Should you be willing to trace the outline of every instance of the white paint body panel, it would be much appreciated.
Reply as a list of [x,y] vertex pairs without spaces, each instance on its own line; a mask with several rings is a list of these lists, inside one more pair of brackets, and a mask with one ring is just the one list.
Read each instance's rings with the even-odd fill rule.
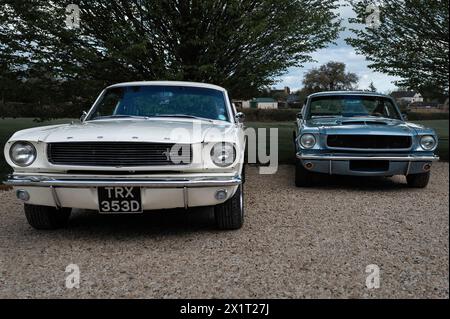
[[[145,173],[139,175],[139,171],[153,171],[149,178],[181,175],[183,178],[196,177],[213,177],[217,175],[240,176],[242,171],[245,146],[243,138],[243,126],[230,117],[232,121],[206,121],[194,119],[178,118],[124,119],[110,119],[91,121],[75,124],[67,124],[33,128],[16,132],[5,145],[4,154],[8,163],[14,170],[14,175],[21,176],[32,175],[69,177],[74,179],[82,178],[83,174],[70,176],[67,171],[83,171],[92,178],[88,171],[124,171],[123,178],[132,178],[129,172],[133,171],[141,178],[146,178]],[[53,165],[47,159],[47,144],[58,142],[143,142],[192,144],[193,156],[193,163],[182,166],[142,166],[122,168],[118,167]],[[142,205],[144,210],[186,207],[186,203],[190,207],[216,205],[224,202],[234,194],[239,186],[228,186],[224,187],[212,186],[214,187],[170,188],[141,188]],[[98,210],[97,188],[85,188],[55,187],[55,191],[61,206],[67,207]],[[227,142],[235,144],[237,151],[236,161],[230,166],[226,168],[217,167],[210,161],[209,148],[217,142]],[[19,167],[11,161],[9,155],[10,148],[16,141],[28,141],[36,147],[37,157],[33,164],[28,167]],[[16,190],[21,189],[30,192],[29,204],[51,206],[56,206],[51,187],[17,186]],[[173,85],[201,87],[223,91],[230,116],[234,114],[225,89],[209,84],[182,82],[133,82],[114,85],[110,87],[137,85]],[[228,198],[220,202],[214,197],[218,189],[226,189]]]

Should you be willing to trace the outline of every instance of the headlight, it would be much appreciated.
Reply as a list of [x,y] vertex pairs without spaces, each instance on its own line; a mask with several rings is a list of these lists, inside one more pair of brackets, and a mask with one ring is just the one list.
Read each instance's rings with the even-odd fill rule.
[[315,146],[316,142],[316,138],[311,134],[303,134],[300,139],[300,142],[301,146],[307,149],[313,148]]
[[236,156],[236,151],[234,146],[230,143],[221,142],[214,145],[211,150],[210,155],[212,160],[214,164],[220,167],[226,167],[231,165],[234,163]]
[[436,144],[436,140],[433,136],[429,135],[424,135],[426,136],[422,136],[420,142],[421,147],[425,150],[431,150],[435,148]]
[[19,166],[24,167],[31,165],[35,160],[36,158],[36,150],[34,146],[30,143],[28,142],[17,142],[12,145],[12,146],[9,153],[11,159],[13,163]]

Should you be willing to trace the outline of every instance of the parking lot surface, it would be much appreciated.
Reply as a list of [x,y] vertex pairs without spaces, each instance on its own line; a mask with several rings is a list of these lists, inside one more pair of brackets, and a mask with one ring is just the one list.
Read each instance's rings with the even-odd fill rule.
[[[107,216],[85,211],[74,211],[69,228],[55,231],[36,231],[27,224],[21,205],[15,198],[13,192],[0,192],[0,298],[360,298],[449,298],[449,163],[436,163],[433,168],[431,181],[427,189],[409,189],[404,177],[384,178],[362,178],[320,177],[313,188],[299,189],[293,185],[293,166],[280,166],[277,175],[259,175],[257,167],[248,167],[245,188],[246,225],[239,231],[218,231],[214,229],[211,208],[151,212],[133,216]],[[80,288],[66,289],[66,266],[76,264],[80,271]],[[366,288],[367,265],[376,265],[380,270],[380,287],[373,289]]]

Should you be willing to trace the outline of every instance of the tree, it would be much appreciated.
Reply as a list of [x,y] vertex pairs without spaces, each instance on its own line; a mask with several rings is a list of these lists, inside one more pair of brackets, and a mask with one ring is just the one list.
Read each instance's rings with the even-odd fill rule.
[[369,86],[368,91],[375,92],[377,92],[377,88],[375,86],[373,82],[371,82]]
[[[289,67],[298,66],[311,59],[310,53],[325,46],[336,38],[340,29],[340,22],[335,11],[339,1],[333,0],[171,0],[164,1],[148,0],[135,0],[131,1],[115,0],[106,1],[100,0],[22,1],[0,0],[0,62],[5,61],[23,77],[28,77],[27,70],[44,68],[51,78],[73,83],[77,90],[70,90],[79,96],[92,97],[101,88],[114,82],[144,80],[178,80],[207,82],[225,86],[235,97],[250,97],[264,87],[274,83],[274,78],[285,72]],[[80,28],[66,28],[66,6],[73,3],[80,7]],[[57,83],[41,78],[42,82],[52,88]]]
[[350,20],[356,28],[352,28],[355,36],[347,39],[348,43],[355,47],[358,53],[365,55],[372,64],[368,65],[375,70],[403,78],[397,84],[421,91],[421,87],[435,87],[442,93],[448,94],[449,80],[449,0],[378,0],[379,5],[380,21],[379,25],[359,27],[365,23],[370,13],[366,12],[369,5],[374,3],[370,0],[352,1],[352,6],[358,17]]
[[358,76],[355,74],[350,72],[346,73],[345,70],[346,67],[344,63],[336,62],[331,61],[323,65],[318,68],[314,68],[304,75],[303,84],[306,90],[309,94],[320,91],[349,90],[354,89],[358,81]]

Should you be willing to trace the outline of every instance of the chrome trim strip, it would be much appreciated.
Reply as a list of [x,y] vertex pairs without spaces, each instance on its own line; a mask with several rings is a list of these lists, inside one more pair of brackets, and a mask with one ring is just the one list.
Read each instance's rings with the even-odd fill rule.
[[297,154],[297,159],[308,160],[327,160],[331,161],[333,160],[337,161],[356,160],[378,160],[401,161],[438,161],[440,157],[436,156],[416,156],[412,155],[406,156],[350,156],[330,155],[324,154],[326,155],[307,155]]
[[170,188],[193,187],[208,187],[235,186],[241,184],[241,179],[239,176],[229,177],[217,177],[190,179],[142,179],[138,180],[128,179],[100,179],[94,180],[84,179],[60,179],[38,176],[23,176],[11,175],[5,183],[3,184],[13,186],[42,186],[47,187],[51,186],[56,187],[69,187],[80,188],[93,187],[122,186],[147,187],[150,188]]
[[62,208],[61,207],[61,203],[57,194],[56,189],[52,186],[50,186],[50,187],[52,194],[53,199],[55,203],[55,207],[58,209]]
[[410,171],[412,162],[410,160],[408,163],[407,170],[405,176],[408,176]]
[[184,207],[186,209],[188,209],[188,188],[186,187],[184,187],[183,190]]

